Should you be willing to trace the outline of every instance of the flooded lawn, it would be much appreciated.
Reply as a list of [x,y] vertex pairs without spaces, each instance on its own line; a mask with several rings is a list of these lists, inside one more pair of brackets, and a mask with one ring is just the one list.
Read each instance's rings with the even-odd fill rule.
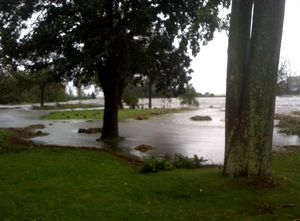
[[[211,163],[222,164],[224,155],[225,127],[224,117],[225,98],[200,98],[200,108],[194,111],[154,117],[148,120],[139,121],[131,119],[119,122],[120,135],[124,138],[112,147],[120,149],[134,155],[142,157],[147,156],[173,155],[179,153],[188,156],[192,156],[196,154],[209,160]],[[45,111],[30,110],[28,105],[22,106],[18,109],[1,109],[7,106],[0,106],[0,122],[0,127],[23,127],[34,124],[43,124],[47,127],[41,131],[45,132],[50,134],[48,136],[38,137],[31,139],[35,142],[42,144],[83,147],[92,147],[101,148],[108,145],[97,141],[101,134],[78,134],[78,128],[86,128],[101,127],[102,121],[97,121],[87,122],[83,120],[49,121],[43,121],[39,120],[40,116],[49,112]],[[282,97],[277,98],[276,113],[288,113],[291,111],[300,110],[300,97]],[[298,136],[288,136],[280,134],[276,128],[274,129],[273,142],[274,146],[285,145],[300,145]],[[160,99],[155,99],[153,103],[157,107],[178,107],[179,103],[175,98],[170,102]],[[133,148],[141,144],[152,145],[154,148],[145,153],[141,153]],[[189,118],[196,115],[210,116],[212,121],[193,121]]]

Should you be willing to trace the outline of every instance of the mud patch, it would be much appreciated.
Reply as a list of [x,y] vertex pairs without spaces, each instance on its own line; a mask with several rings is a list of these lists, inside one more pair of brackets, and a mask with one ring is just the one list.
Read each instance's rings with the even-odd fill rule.
[[299,151],[300,150],[300,146],[294,145],[291,145],[287,146],[279,147],[273,150],[272,153],[273,156],[288,156],[293,154]]

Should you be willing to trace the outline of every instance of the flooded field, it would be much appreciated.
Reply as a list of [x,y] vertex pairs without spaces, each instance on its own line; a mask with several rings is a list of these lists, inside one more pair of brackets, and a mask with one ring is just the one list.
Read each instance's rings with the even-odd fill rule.
[[[212,163],[222,164],[224,156],[225,112],[225,98],[199,98],[200,107],[193,111],[168,115],[154,117],[149,120],[139,121],[131,119],[119,122],[120,135],[124,138],[112,148],[117,148],[139,157],[148,156],[172,155],[179,153],[188,156],[192,156],[196,154],[207,159]],[[47,121],[42,121],[38,118],[50,111],[43,111],[31,110],[29,105],[23,105],[16,109],[2,109],[5,108],[14,108],[17,106],[0,106],[0,127],[22,127],[38,123],[47,126],[43,131],[50,134],[47,136],[37,137],[32,140],[37,143],[64,146],[87,147],[92,147],[101,148],[108,145],[97,141],[101,134],[77,134],[78,128],[99,127],[103,126],[101,121],[87,122],[83,120]],[[300,110],[300,97],[278,97],[276,103],[276,113],[288,113],[296,110]],[[287,145],[300,145],[298,136],[288,136],[279,134],[277,128],[274,128],[273,143],[274,146]],[[176,107],[180,106],[179,101],[173,98],[172,100],[154,99],[153,103],[154,107]],[[213,121],[202,122],[198,122],[190,120],[191,117],[197,115],[210,115]],[[155,147],[145,154],[135,150],[134,147],[141,144],[146,144]],[[140,106],[147,106],[147,100],[140,99]],[[104,104],[102,99],[98,99],[91,101],[94,103]]]

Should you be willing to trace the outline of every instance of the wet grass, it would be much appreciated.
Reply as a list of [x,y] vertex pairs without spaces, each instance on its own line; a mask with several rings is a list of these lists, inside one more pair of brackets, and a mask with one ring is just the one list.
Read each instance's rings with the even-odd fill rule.
[[[103,118],[103,110],[84,110],[82,111],[60,111],[52,112],[47,115],[42,116],[41,119],[48,120],[57,120],[78,119],[87,119],[92,120],[97,119],[99,120]],[[165,114],[178,113],[191,110],[195,110],[194,109],[186,108],[175,108],[173,109],[123,109],[119,110],[119,120],[121,120],[131,118],[137,118],[141,117],[145,119],[154,116],[161,115]]]
[[95,104],[85,104],[81,103],[73,104],[60,104],[58,103],[54,105],[36,106],[32,106],[32,109],[35,110],[54,110],[67,109],[84,108],[96,108],[103,107],[103,105]]
[[14,132],[10,130],[6,130],[0,129],[0,155],[10,153],[16,153],[30,149],[28,148],[30,147],[21,144],[17,144],[11,145],[14,133]]
[[[180,169],[152,174],[143,174],[139,173],[141,166],[133,165],[124,160],[101,151],[97,151],[61,148],[31,148],[26,151],[15,153],[0,154],[0,220],[120,220],[173,220],[278,220],[282,221],[300,218],[300,159],[300,152],[290,155],[276,157],[273,161],[274,180],[253,178],[235,178],[223,177],[219,168],[186,169]],[[2,144],[9,148],[15,146],[7,140],[3,141],[3,134],[7,138],[13,135],[1,130],[0,135]]]

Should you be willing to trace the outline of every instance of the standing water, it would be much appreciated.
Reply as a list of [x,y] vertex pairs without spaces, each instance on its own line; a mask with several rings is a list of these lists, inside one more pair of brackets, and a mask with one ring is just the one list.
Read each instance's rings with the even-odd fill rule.
[[[179,153],[188,156],[198,155],[207,159],[212,163],[222,164],[224,156],[225,126],[225,97],[216,97],[214,98],[199,98],[200,106],[198,109],[192,111],[154,117],[148,120],[140,121],[132,119],[119,122],[120,134],[124,139],[118,142],[114,147],[133,155],[142,157],[147,156],[173,155]],[[30,109],[28,105],[22,106],[18,109],[2,109],[9,106],[0,106],[0,127],[23,127],[34,124],[43,124],[47,127],[42,131],[49,134],[48,136],[36,137],[31,140],[37,143],[42,144],[63,146],[88,147],[102,148],[108,145],[95,141],[101,134],[77,134],[78,128],[100,127],[103,123],[100,121],[87,122],[83,120],[51,121],[42,121],[38,118],[50,111],[35,111]],[[278,97],[276,101],[276,113],[288,113],[296,110],[300,110],[300,97]],[[273,138],[273,146],[290,145],[300,145],[298,136],[288,136],[278,133],[278,129],[275,126]],[[166,99],[153,99],[153,106],[158,108],[163,107],[180,107],[180,102],[174,98],[170,100]],[[209,115],[212,119],[212,121],[199,122],[190,120],[191,117],[197,115]],[[142,153],[134,149],[137,145],[144,144],[153,146],[154,148],[146,153]],[[140,99],[140,105],[146,107],[146,100]],[[103,103],[102,99],[95,102]]]

